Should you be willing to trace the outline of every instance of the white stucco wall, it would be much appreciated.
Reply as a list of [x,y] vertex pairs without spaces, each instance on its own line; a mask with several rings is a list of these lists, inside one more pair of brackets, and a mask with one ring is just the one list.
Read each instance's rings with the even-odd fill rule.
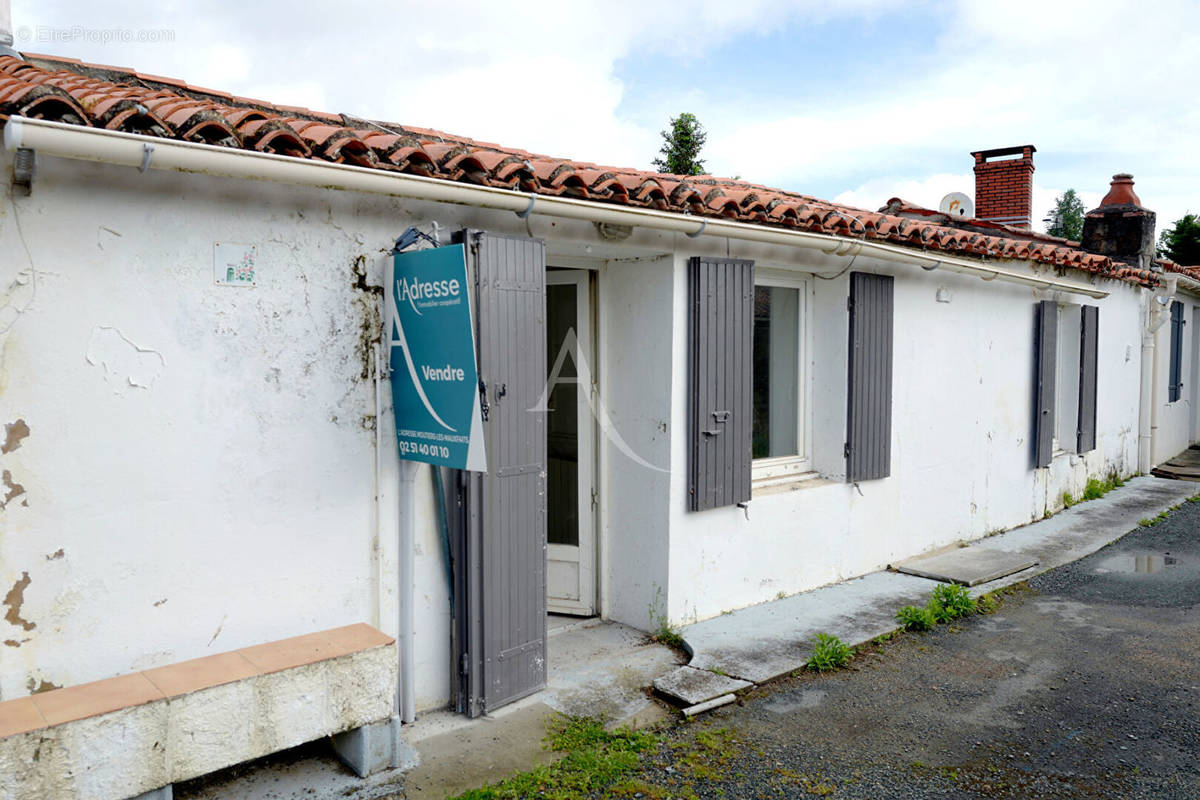
[[[671,620],[679,624],[882,568],[890,562],[957,541],[1024,524],[1060,507],[1064,491],[1079,497],[1088,477],[1103,477],[1111,470],[1127,476],[1136,470],[1140,324],[1139,291],[1116,281],[1103,282],[1111,297],[1097,302],[943,271],[928,274],[859,257],[853,269],[895,275],[895,300],[891,477],[854,486],[844,483],[848,276],[813,282],[813,463],[827,479],[800,484],[793,490],[756,491],[747,514],[734,507],[695,513],[686,510],[686,442],[672,442],[676,468],[671,486]],[[1086,455],[1058,454],[1049,470],[1032,469],[1034,305],[1041,298],[1100,305],[1098,448]],[[676,340],[674,417],[677,430],[686,423],[686,339]],[[758,267],[813,269],[812,264],[781,261],[776,253],[735,248],[733,256],[755,258]],[[677,263],[676,312],[685,318],[685,290],[682,256]],[[939,288],[951,302],[937,302]]]
[[650,257],[643,260],[607,262],[599,275],[600,395],[616,436],[600,430],[601,493],[602,610],[605,616],[646,629],[667,618],[670,547],[668,498],[670,494],[673,431],[672,418],[673,296],[676,278],[672,256]]
[[[357,287],[356,265],[365,272],[364,285],[379,285],[384,250],[403,227],[427,212],[390,200],[335,192],[41,159],[34,196],[0,204],[1,290],[7,295],[0,332],[0,422],[29,427],[18,447],[0,456],[10,482],[24,489],[0,510],[0,596],[9,593],[0,635],[0,697],[8,699],[49,685],[69,685],[360,620],[396,634],[396,462],[386,395],[381,600],[376,574],[374,385],[362,376],[370,342],[377,334],[376,295]],[[417,706],[440,706],[447,698],[447,604],[441,548],[433,521],[429,471],[417,474]],[[252,289],[214,285],[212,248],[217,241],[256,245],[258,281]]]

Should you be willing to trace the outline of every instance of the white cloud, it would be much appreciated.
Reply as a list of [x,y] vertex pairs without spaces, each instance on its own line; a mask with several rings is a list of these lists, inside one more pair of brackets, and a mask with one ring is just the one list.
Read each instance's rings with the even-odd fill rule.
[[941,199],[950,192],[962,192],[973,198],[974,191],[974,179],[971,173],[959,174],[936,174],[923,179],[893,179],[883,178],[873,179],[855,189],[845,191],[833,198],[835,202],[871,210],[878,210],[894,197],[898,197],[912,204],[928,208],[937,208]]
[[[78,0],[13,0],[15,26],[68,33],[54,42],[18,41],[18,47],[136,68],[271,101],[421,125],[546,153],[614,165],[649,166],[664,120],[640,121],[623,115],[626,88],[616,75],[623,57],[650,54],[700,65],[717,46],[799,21],[810,27],[835,18],[878,23],[881,13],[911,27],[931,20],[925,8],[868,0],[842,3],[700,0],[686,6],[637,0],[431,3],[425,0],[378,5],[351,1],[335,6],[313,0],[189,3],[178,0],[133,0],[120,4]],[[1200,110],[1186,89],[1200,68],[1200,6],[1191,0],[1059,2],[1016,0],[1002,5],[976,0],[935,6],[939,32],[896,63],[880,63],[864,77],[848,80],[840,69],[852,60],[869,62],[873,54],[847,41],[844,58],[796,74],[794,92],[773,83],[775,95],[765,98],[752,80],[738,97],[717,97],[700,82],[685,96],[710,132],[705,155],[711,171],[812,193],[836,194],[845,187],[856,204],[876,207],[898,190],[882,191],[885,185],[909,186],[912,201],[936,203],[942,193],[941,177],[968,168],[972,149],[1031,143],[1038,145],[1038,198],[1070,185],[1086,196],[1103,192],[1115,171],[1134,172],[1142,199],[1167,222],[1200,205],[1195,195],[1200,163]],[[173,43],[98,43],[85,32],[107,29],[173,31]],[[1047,202],[1039,198],[1034,209],[1040,219]],[[972,181],[952,188],[970,192]]]
[[[974,177],[972,172],[955,174],[936,174],[923,178],[890,179],[886,178],[873,179],[854,189],[845,191],[833,198],[834,202],[870,210],[878,210],[895,196],[917,206],[936,209],[943,197],[951,192],[962,192],[974,200]],[[1059,198],[1069,187],[1054,187],[1042,186],[1035,183],[1032,201],[1032,217],[1034,230],[1045,231],[1044,223]],[[1105,192],[1093,192],[1076,190],[1087,211],[1097,207]]]

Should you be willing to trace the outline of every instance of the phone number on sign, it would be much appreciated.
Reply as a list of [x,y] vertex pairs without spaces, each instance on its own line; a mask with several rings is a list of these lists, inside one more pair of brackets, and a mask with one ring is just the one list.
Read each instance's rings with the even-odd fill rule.
[[441,458],[445,459],[450,457],[449,448],[437,445],[430,445],[426,443],[422,443],[399,441],[399,451],[402,456],[413,454],[417,455]]

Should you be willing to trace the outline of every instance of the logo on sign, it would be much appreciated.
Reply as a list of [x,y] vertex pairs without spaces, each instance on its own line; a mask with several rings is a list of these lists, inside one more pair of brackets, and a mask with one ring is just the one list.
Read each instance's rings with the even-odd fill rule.
[[447,279],[431,281],[423,281],[402,277],[396,281],[396,295],[400,301],[407,301],[415,313],[422,315],[421,308],[433,305],[456,304],[457,299],[446,302],[443,298],[458,298],[460,294],[460,282],[456,279]]

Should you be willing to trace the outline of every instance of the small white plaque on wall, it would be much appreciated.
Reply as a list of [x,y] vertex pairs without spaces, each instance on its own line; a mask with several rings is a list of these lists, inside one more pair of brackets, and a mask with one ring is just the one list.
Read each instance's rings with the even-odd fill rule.
[[240,287],[252,287],[256,285],[256,246],[244,244],[215,242],[214,247],[214,280],[217,285]]

